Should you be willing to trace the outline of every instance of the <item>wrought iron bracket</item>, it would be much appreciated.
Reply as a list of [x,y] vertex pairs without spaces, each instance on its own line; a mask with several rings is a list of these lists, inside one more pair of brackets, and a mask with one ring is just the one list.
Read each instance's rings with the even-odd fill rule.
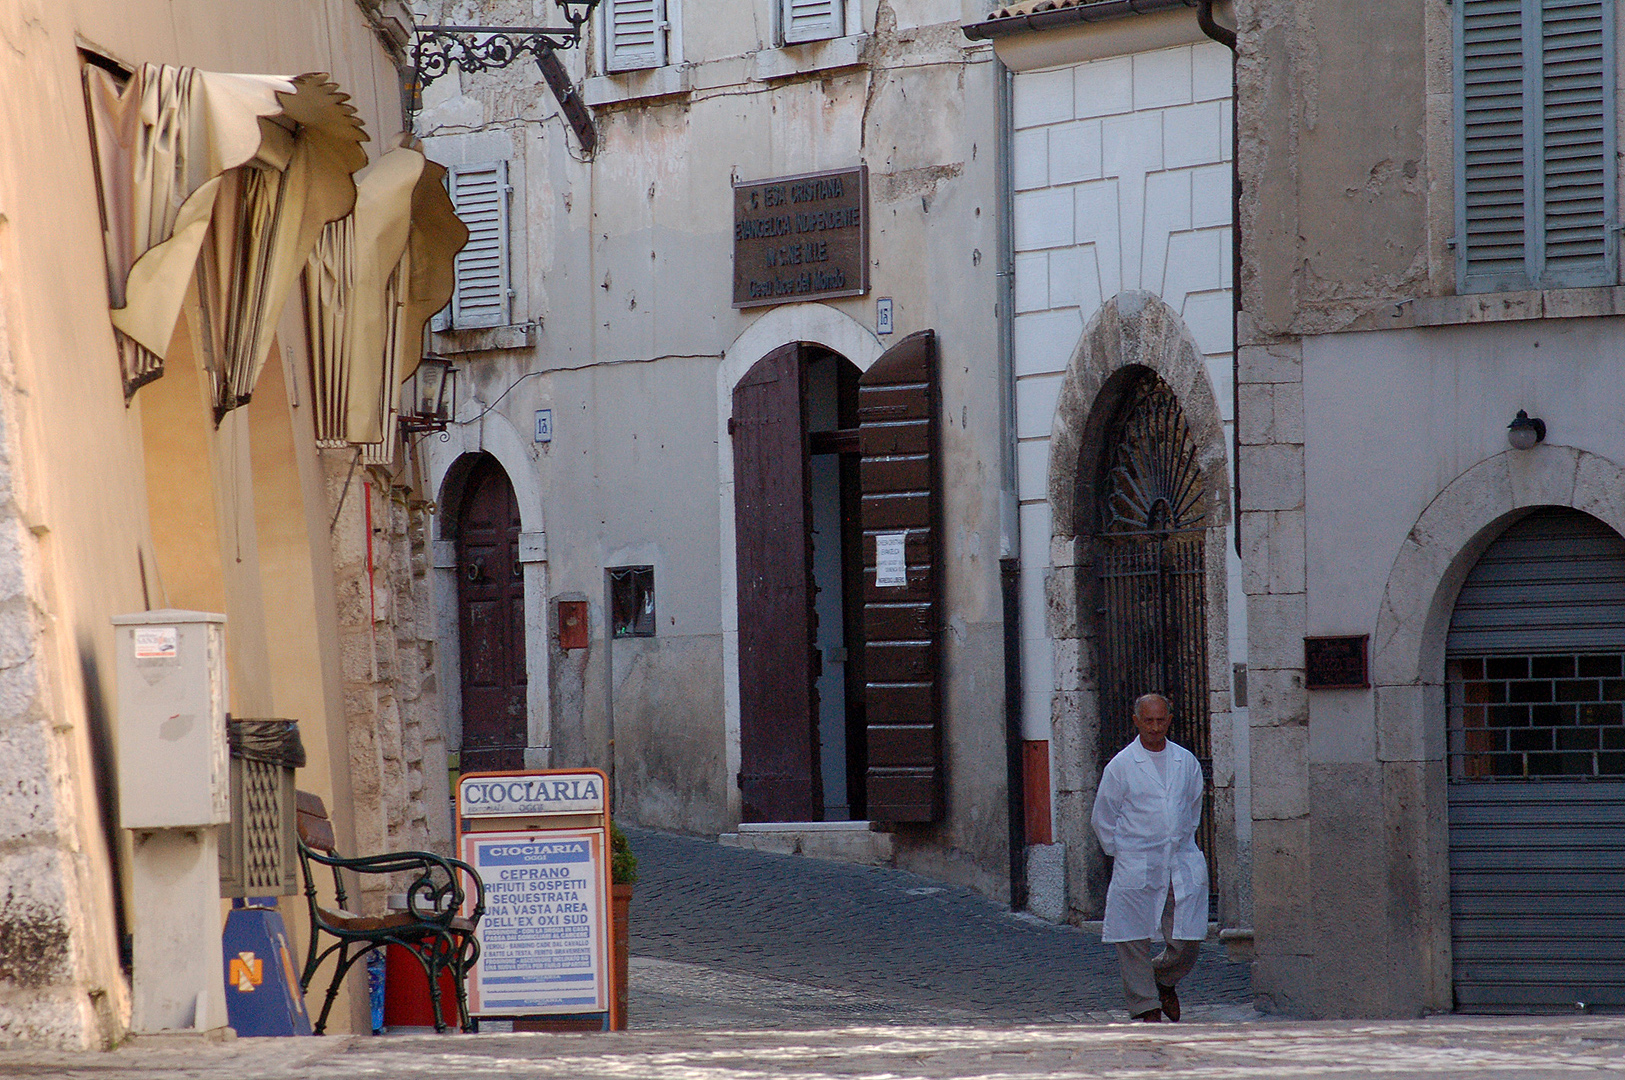
[[556,54],[556,50],[576,48],[582,42],[582,24],[574,22],[566,28],[434,25],[419,26],[412,50],[418,92],[449,72],[453,64],[465,73],[502,70],[527,55],[532,56],[586,153],[592,153],[598,140],[591,115]]

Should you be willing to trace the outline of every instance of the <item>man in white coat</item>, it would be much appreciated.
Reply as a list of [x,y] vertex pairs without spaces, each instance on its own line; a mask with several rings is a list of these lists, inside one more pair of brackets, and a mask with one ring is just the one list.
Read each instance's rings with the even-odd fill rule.
[[[1117,945],[1126,999],[1132,1017],[1143,1021],[1178,1020],[1181,1012],[1175,986],[1193,967],[1207,933],[1209,888],[1206,859],[1194,843],[1203,801],[1203,777],[1199,763],[1188,750],[1166,740],[1170,721],[1170,704],[1161,694],[1147,694],[1136,700],[1133,718],[1138,737],[1114,756],[1103,771],[1091,820],[1104,852],[1115,860],[1108,892],[1101,940]],[[1167,946],[1153,957],[1153,938],[1165,940]]]

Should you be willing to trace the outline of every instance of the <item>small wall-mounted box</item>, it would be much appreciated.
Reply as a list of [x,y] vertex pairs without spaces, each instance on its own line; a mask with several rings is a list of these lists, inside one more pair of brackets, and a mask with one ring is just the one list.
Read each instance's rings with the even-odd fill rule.
[[588,647],[590,640],[590,623],[588,602],[579,600],[562,600],[557,603],[558,619],[558,636],[559,648],[564,651]]
[[191,611],[161,610],[114,618],[118,704],[117,745],[120,824],[127,829],[188,828],[221,824],[230,821],[228,748],[226,727],[227,685],[223,615]]

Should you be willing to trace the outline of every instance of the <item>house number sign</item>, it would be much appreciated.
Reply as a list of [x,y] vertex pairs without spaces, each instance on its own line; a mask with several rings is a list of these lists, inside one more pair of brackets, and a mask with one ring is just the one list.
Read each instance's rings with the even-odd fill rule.
[[863,295],[868,292],[868,199],[866,167],[734,184],[734,308]]

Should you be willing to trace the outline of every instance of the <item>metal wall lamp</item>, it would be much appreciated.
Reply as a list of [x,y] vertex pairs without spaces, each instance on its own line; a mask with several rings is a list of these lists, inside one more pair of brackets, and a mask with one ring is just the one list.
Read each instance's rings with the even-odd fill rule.
[[1541,418],[1530,418],[1525,410],[1520,409],[1508,427],[1508,441],[1515,450],[1529,450],[1546,438],[1546,424]]
[[426,354],[402,387],[402,406],[398,421],[404,435],[446,431],[456,411],[455,370],[450,359],[436,354]]
[[417,25],[412,54],[414,67],[413,90],[414,101],[424,88],[449,72],[453,64],[466,74],[505,68],[527,54],[533,57],[585,151],[589,153],[596,147],[596,133],[590,114],[554,52],[581,46],[584,26],[590,19],[600,0],[555,0],[568,25],[563,27],[511,27],[443,25]]

